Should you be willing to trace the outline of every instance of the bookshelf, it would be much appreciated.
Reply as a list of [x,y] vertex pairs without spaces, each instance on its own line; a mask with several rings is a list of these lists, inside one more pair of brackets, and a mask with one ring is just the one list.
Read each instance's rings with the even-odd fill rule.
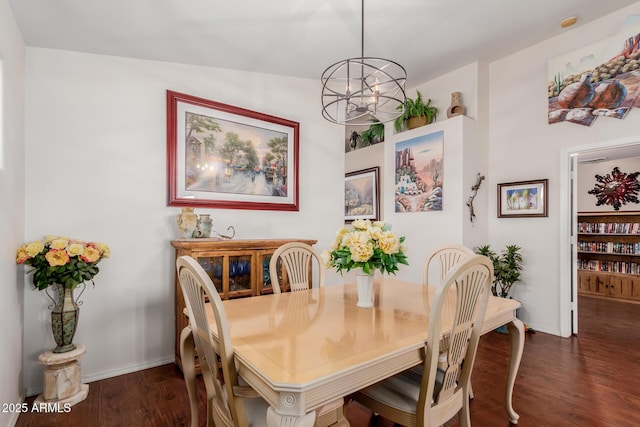
[[619,299],[640,301],[640,212],[609,212],[605,213],[578,213],[577,257],[578,277],[578,294],[588,295]]

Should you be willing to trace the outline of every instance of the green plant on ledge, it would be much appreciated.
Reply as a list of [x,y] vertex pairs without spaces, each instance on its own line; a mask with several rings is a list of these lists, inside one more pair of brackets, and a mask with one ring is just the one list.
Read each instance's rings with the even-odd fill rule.
[[374,120],[373,124],[371,124],[367,130],[363,131],[360,135],[362,141],[364,146],[369,146],[376,143],[382,142],[384,139],[384,124],[378,121],[379,120]]
[[520,253],[521,248],[516,245],[507,245],[503,251],[499,254],[492,250],[489,245],[476,247],[475,252],[480,255],[486,256],[491,259],[494,269],[494,280],[492,284],[492,292],[494,296],[508,298],[511,287],[520,280],[523,259]]
[[[431,104],[432,100],[429,98],[425,104],[421,92],[417,90],[417,96],[415,100],[407,97],[404,107],[404,113],[394,121],[394,127],[397,132],[401,130],[406,125],[410,129],[431,123],[436,120],[439,109]],[[403,106],[398,106],[397,109],[401,110]],[[419,124],[413,124],[414,121],[419,122]],[[411,123],[409,119],[415,119],[411,121]]]

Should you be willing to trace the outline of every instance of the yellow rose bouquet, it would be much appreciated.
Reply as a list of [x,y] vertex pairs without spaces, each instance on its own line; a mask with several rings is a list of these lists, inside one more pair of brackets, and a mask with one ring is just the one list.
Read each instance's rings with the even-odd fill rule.
[[99,272],[97,265],[101,259],[110,257],[110,249],[105,243],[86,242],[78,240],[55,236],[47,236],[44,240],[27,243],[17,250],[16,259],[17,264],[25,264],[34,268],[28,273],[33,273],[33,283],[38,290],[43,290],[53,284],[58,284],[68,289],[74,289],[81,283],[85,281],[92,281],[93,277]]
[[365,274],[371,274],[376,268],[383,273],[395,274],[398,269],[398,264],[408,265],[406,254],[406,248],[404,244],[405,237],[399,237],[391,231],[391,225],[382,221],[356,220],[348,227],[344,227],[339,230],[330,250],[323,250],[322,257],[327,268],[336,268],[337,272],[348,271],[355,268],[361,268]]

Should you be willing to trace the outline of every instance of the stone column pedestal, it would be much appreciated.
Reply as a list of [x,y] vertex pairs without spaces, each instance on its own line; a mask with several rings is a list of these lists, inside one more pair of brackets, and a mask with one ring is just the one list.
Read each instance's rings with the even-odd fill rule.
[[89,385],[80,383],[81,377],[81,371],[78,359],[86,353],[86,346],[78,345],[74,350],[63,353],[54,353],[51,351],[47,351],[39,355],[39,361],[44,367],[44,392],[36,398],[35,403],[54,403],[74,405],[82,401],[88,396]]

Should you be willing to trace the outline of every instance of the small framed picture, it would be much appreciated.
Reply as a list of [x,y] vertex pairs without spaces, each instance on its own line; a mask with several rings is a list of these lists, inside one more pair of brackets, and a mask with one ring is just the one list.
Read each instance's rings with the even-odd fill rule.
[[366,169],[352,172],[345,174],[345,222],[349,223],[357,219],[368,219],[374,221],[379,220],[379,180],[378,175],[379,171],[379,167],[374,167]]
[[547,206],[548,198],[547,187],[548,183],[547,179],[514,182],[498,184],[498,218],[511,217],[548,217],[548,212]]

